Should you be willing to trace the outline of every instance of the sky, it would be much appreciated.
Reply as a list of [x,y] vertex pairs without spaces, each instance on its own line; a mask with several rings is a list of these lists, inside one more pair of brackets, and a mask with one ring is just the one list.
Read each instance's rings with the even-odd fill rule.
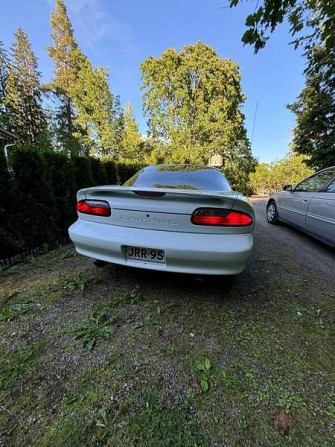
[[[282,158],[287,153],[295,116],[287,110],[286,105],[293,102],[304,86],[303,72],[305,61],[300,52],[293,49],[287,23],[282,24],[271,37],[266,47],[255,55],[252,46],[242,46],[241,37],[245,28],[245,17],[257,6],[255,1],[243,2],[237,8],[229,9],[227,0],[65,0],[77,41],[94,66],[101,65],[109,68],[112,94],[120,95],[122,104],[130,101],[133,105],[141,133],[147,133],[146,120],[142,112],[140,63],[149,56],[159,57],[165,50],[172,47],[180,51],[184,45],[191,44],[200,40],[215,49],[220,57],[231,59],[239,64],[242,77],[242,87],[247,98],[243,108],[248,136],[251,141],[253,154],[262,162],[270,162]],[[0,38],[8,50],[13,40],[13,33],[21,26],[29,35],[34,51],[38,58],[43,83],[49,81],[53,74],[53,64],[47,53],[47,47],[50,43],[50,13],[54,6],[54,0],[0,0]]]

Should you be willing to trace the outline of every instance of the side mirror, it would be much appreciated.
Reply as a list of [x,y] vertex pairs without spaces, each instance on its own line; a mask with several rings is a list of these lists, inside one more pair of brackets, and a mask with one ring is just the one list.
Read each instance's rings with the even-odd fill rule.
[[283,188],[284,191],[292,191],[293,189],[292,185],[284,185]]

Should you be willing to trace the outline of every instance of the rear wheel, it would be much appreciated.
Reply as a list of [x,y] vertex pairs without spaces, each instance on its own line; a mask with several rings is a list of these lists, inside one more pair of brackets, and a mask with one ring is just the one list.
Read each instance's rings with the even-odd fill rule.
[[267,221],[271,224],[278,224],[279,222],[279,217],[277,208],[276,204],[274,200],[272,200],[268,203],[267,208]]

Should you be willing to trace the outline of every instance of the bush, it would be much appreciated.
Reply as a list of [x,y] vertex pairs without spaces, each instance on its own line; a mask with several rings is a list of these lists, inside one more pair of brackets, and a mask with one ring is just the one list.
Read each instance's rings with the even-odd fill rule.
[[116,164],[111,160],[103,160],[103,165],[104,165],[107,176],[107,184],[111,185],[115,185],[120,184],[120,181],[118,173],[118,168]]
[[56,240],[67,235],[68,228],[76,219],[76,192],[82,188],[105,184],[118,184],[123,183],[137,172],[142,167],[134,164],[116,164],[112,160],[102,161],[94,158],[74,157],[70,159],[65,155],[48,151],[39,151],[35,149],[14,147],[10,152],[10,164],[12,171],[8,170],[3,151],[0,152],[0,259]]
[[95,185],[104,185],[108,184],[108,179],[104,164],[99,160],[95,158],[90,158],[90,160],[92,172],[93,179],[95,183]]
[[51,241],[60,236],[60,231],[55,220],[56,212],[56,208],[47,165],[43,156],[34,149],[12,149],[10,153],[10,163],[13,170],[12,190],[13,192],[11,214],[15,235],[18,240],[22,240],[22,249],[32,248]]
[[89,158],[79,157],[72,157],[71,162],[73,168],[75,183],[75,188],[77,192],[80,189],[88,187],[95,186],[95,182],[94,182],[91,164]]
[[53,192],[54,200],[56,211],[55,219],[56,225],[62,236],[66,236],[68,228],[76,219],[76,191],[73,165],[70,159],[65,155],[52,152],[47,152],[43,154],[47,166],[49,179]]
[[118,164],[118,172],[120,184],[122,185],[129,179],[134,175],[141,169],[143,168],[143,165],[135,164],[127,164],[122,163]]
[[4,253],[16,251],[17,246],[13,232],[12,221],[12,187],[11,180],[9,172],[7,168],[7,164],[6,159],[4,155],[4,151],[0,147],[0,198],[1,196],[0,205],[0,258],[3,257]]

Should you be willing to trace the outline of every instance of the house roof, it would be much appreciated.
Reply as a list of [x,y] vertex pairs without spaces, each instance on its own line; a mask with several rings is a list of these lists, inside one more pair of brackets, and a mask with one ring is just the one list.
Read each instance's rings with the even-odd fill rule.
[[18,136],[0,127],[0,140],[11,141],[15,140],[14,141],[18,140]]

